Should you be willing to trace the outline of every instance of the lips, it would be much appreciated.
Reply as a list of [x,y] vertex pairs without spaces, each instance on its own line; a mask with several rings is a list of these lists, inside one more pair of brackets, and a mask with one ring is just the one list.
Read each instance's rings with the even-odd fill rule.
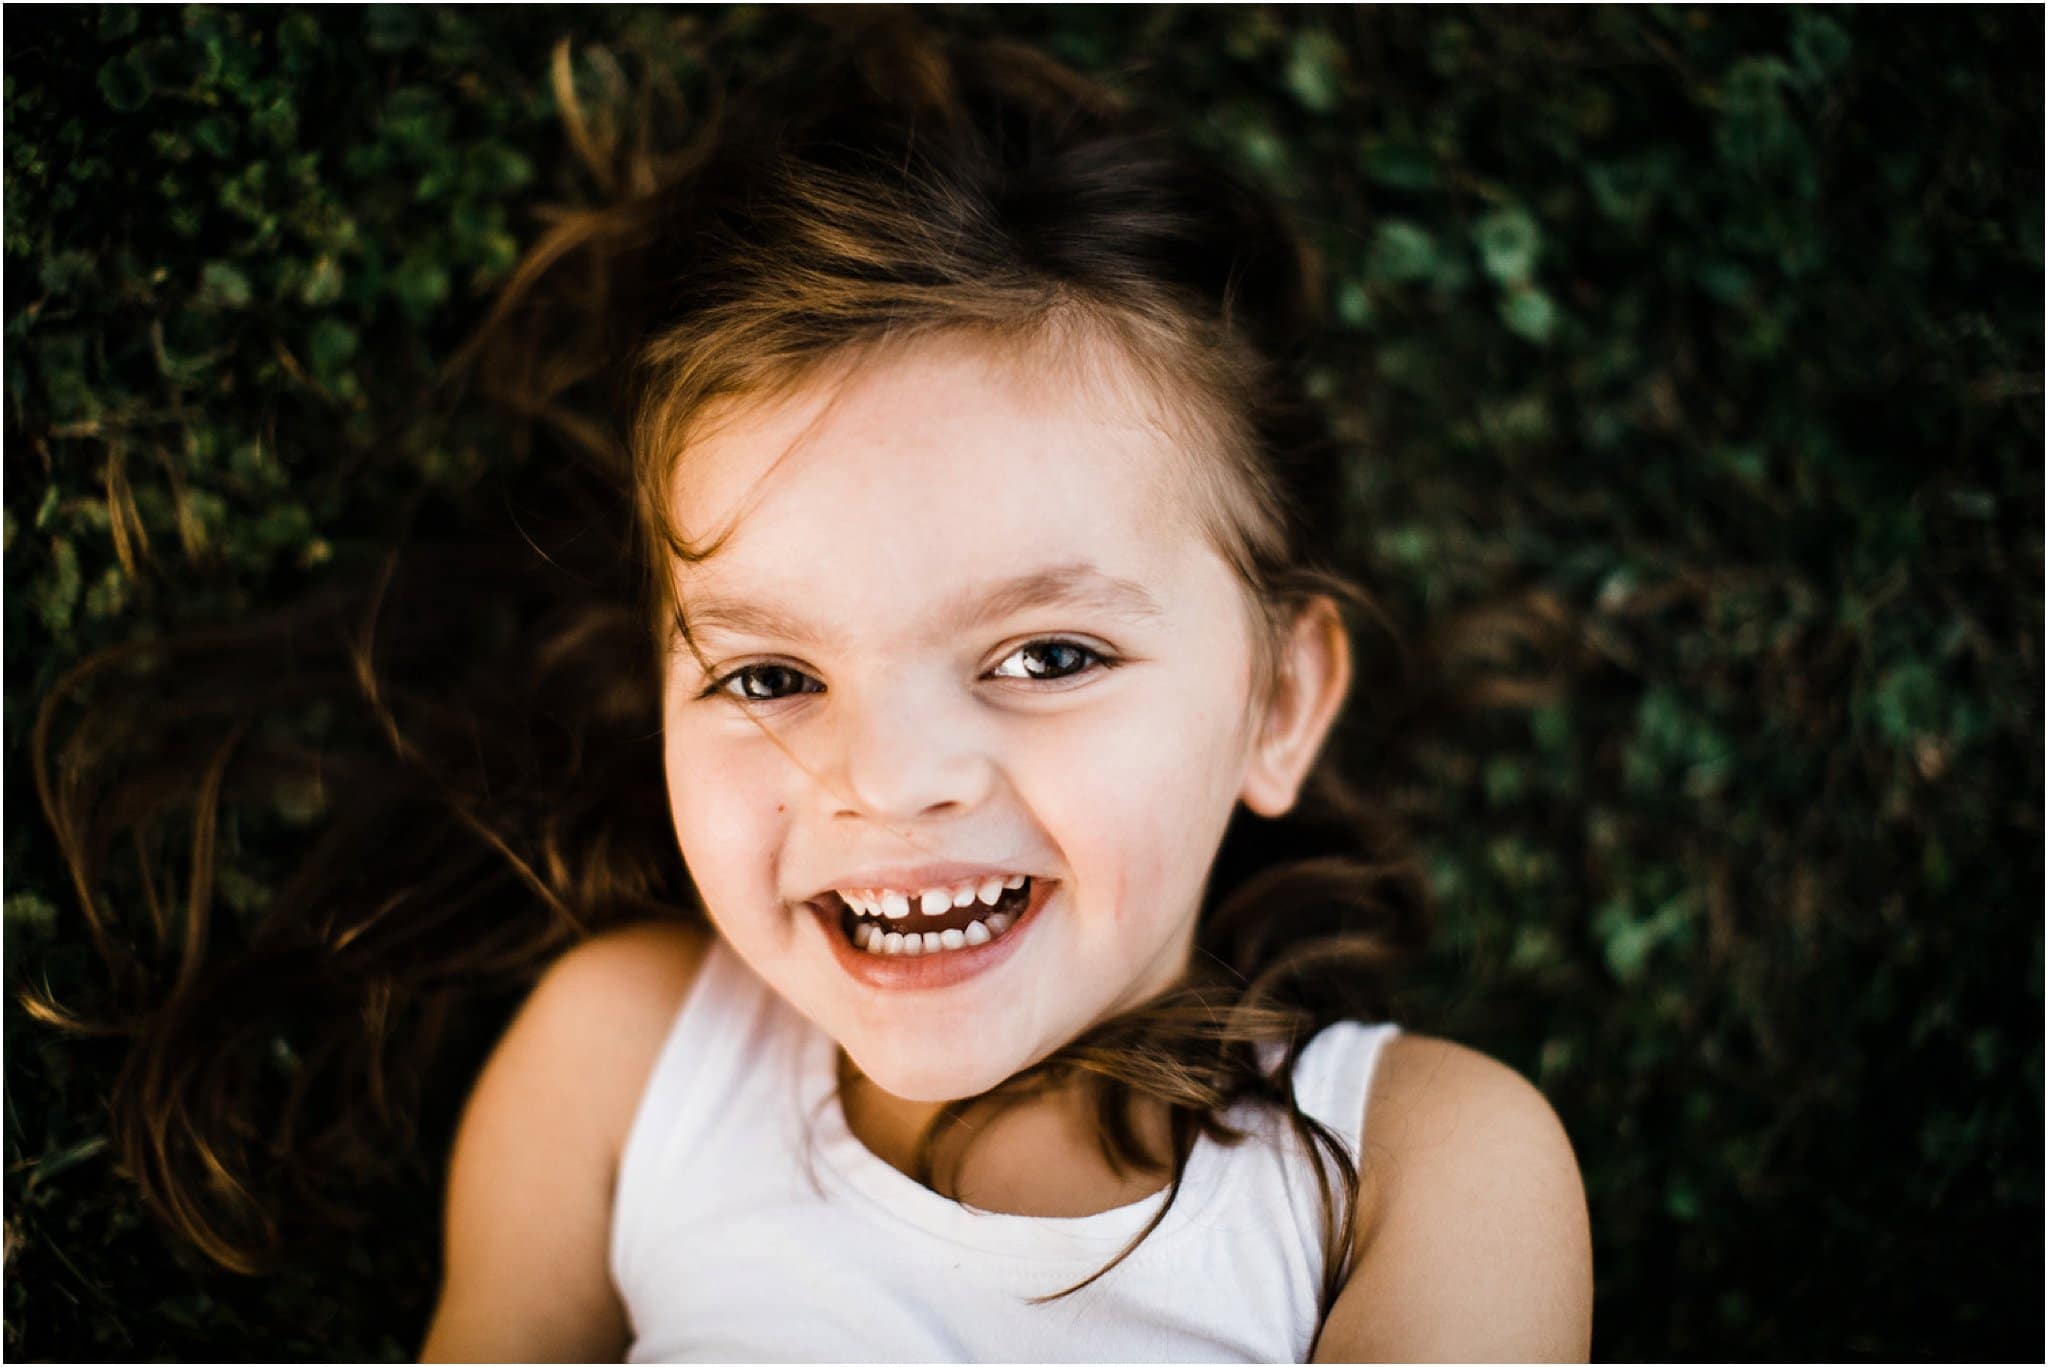
[[[1029,897],[1010,925],[984,943],[962,945],[929,953],[877,952],[855,945],[844,922],[850,915],[842,899],[829,895],[809,903],[834,959],[849,976],[872,989],[887,991],[919,991],[941,989],[990,971],[1014,953],[1061,885],[1055,880],[1033,878],[1028,885]],[[923,919],[916,915],[895,921],[868,922],[886,934]]]

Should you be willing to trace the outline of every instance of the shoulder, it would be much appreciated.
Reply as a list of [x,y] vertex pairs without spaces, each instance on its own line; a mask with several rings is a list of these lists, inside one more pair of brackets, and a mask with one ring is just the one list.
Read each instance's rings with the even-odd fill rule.
[[710,932],[684,923],[638,923],[601,932],[567,950],[546,967],[502,1034],[471,1093],[458,1143],[480,1129],[545,1129],[579,1156],[615,1157],[651,1068],[710,945]]
[[1452,1041],[1402,1033],[1388,1039],[1377,1062],[1364,1117],[1364,1141],[1368,1162],[1377,1154],[1399,1165],[1480,1149],[1471,1156],[1523,1164],[1542,1158],[1570,1160],[1570,1143],[1552,1107],[1539,1090],[1511,1068],[1490,1057]]
[[710,932],[683,925],[647,924],[602,933],[564,953],[542,975],[494,1049],[464,1108],[448,1172],[442,1288],[422,1355],[428,1360],[596,1360],[619,1357],[626,1345],[626,1316],[609,1279],[607,1247],[617,1162],[646,1080],[710,943]]
[[694,979],[712,940],[709,929],[683,922],[640,922],[601,932],[567,950],[543,971],[523,1011],[562,1012],[580,1017],[595,1011],[608,1027],[628,1026],[643,1031],[657,1025],[664,1033]]
[[1520,1075],[1494,1059],[1449,1041],[1402,1034],[1382,1046],[1363,1118],[1360,1203],[1354,1267],[1318,1341],[1316,1360],[1453,1359],[1584,1360],[1589,1353],[1592,1285],[1590,1232],[1582,1181],[1569,1138],[1547,1099]]
[[688,923],[638,923],[600,933],[568,950],[546,969],[509,1029],[501,1049],[513,1053],[515,1062],[576,1092],[582,1113],[598,1127],[592,1141],[613,1157],[623,1142],[644,1085],[712,941],[710,931]]

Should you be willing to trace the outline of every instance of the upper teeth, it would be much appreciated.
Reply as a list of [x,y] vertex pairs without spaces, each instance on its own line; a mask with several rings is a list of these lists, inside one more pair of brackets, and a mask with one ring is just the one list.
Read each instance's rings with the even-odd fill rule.
[[1021,888],[1026,881],[1026,875],[994,875],[949,886],[907,891],[888,889],[840,889],[839,896],[860,915],[896,919],[907,917],[914,907],[930,917],[940,915],[955,907],[967,907],[977,900],[992,907],[1005,891]]

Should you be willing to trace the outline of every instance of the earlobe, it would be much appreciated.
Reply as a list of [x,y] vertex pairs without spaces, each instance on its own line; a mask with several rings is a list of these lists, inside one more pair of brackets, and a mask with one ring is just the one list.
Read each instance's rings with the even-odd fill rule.
[[1277,818],[1291,809],[1348,691],[1351,669],[1349,640],[1336,604],[1327,597],[1316,597],[1299,611],[1282,649],[1278,677],[1265,710],[1264,725],[1250,755],[1241,800],[1256,815]]

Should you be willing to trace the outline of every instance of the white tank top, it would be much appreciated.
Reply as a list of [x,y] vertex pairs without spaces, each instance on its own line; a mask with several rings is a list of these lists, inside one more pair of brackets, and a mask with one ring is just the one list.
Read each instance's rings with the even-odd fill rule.
[[[1252,1135],[1233,1148],[1199,1137],[1171,1213],[1122,1264],[1078,1293],[1040,1306],[1026,1299],[1061,1291],[1098,1271],[1151,1219],[1166,1194],[1082,1218],[1055,1218],[979,1212],[929,1190],[871,1153],[849,1129],[837,1098],[836,1043],[772,992],[721,940],[715,940],[655,1063],[623,1150],[613,1206],[609,1267],[633,1327],[628,1362],[1306,1361],[1318,1326],[1317,1298],[1324,1270],[1320,1198],[1304,1152],[1281,1116],[1245,1104],[1225,1117]],[[1323,1029],[1304,1052],[1295,1074],[1299,1104],[1343,1139],[1355,1160],[1371,1069],[1395,1026],[1342,1022]]]

